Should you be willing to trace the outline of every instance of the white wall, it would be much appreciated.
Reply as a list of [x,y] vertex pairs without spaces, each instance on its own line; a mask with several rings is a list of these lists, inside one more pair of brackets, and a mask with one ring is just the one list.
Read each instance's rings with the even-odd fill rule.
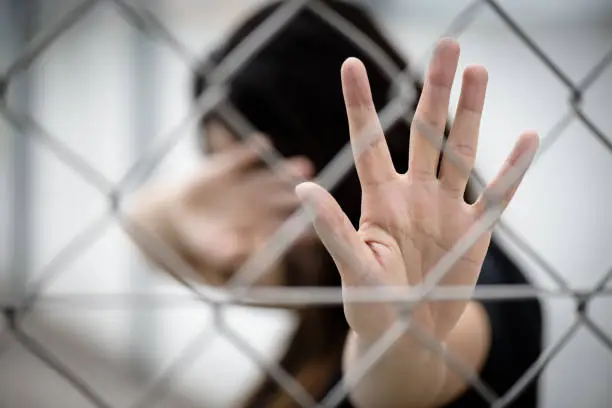
[[[213,332],[210,310],[204,307],[136,311],[127,294],[142,277],[144,264],[117,225],[112,226],[57,275],[43,293],[50,295],[92,295],[89,303],[56,305],[42,303],[24,326],[114,406],[126,406],[138,396],[150,378],[133,376],[124,362],[134,363],[134,344],[142,340],[148,347],[138,364],[154,377],[206,326],[212,335],[201,343],[203,351],[177,379],[174,392],[158,406],[229,406],[261,374],[246,355]],[[38,60],[33,71],[37,96],[33,114],[51,132],[114,183],[135,163],[133,130],[138,127],[136,84],[142,73],[135,69],[137,34],[111,6],[99,6]],[[611,266],[612,216],[608,215],[612,194],[612,154],[603,148],[578,121],[573,123],[530,173],[504,219],[575,287],[589,289]],[[490,83],[477,168],[487,178],[492,177],[520,131],[530,127],[545,134],[568,109],[568,92],[490,11],[484,11],[483,24],[473,26],[461,36],[463,51],[460,64],[484,63],[490,71]],[[87,226],[106,212],[106,199],[42,146],[34,148],[33,265],[36,280],[49,262]],[[607,387],[612,381],[612,354],[583,329],[546,370],[543,383],[544,407],[608,407],[612,400]],[[610,22],[581,21],[571,2],[567,10],[556,3],[555,10],[566,10],[563,24],[534,19],[526,27],[529,33],[576,82],[612,47]],[[58,406],[84,406],[67,385],[16,346],[0,358],[0,406],[48,406],[48,391]],[[253,1],[207,2],[187,1],[164,3],[163,20],[192,53],[199,56]],[[189,109],[189,72],[176,54],[161,46],[150,45],[159,82],[149,85],[156,99],[155,130],[148,136],[152,145],[173,129]],[[386,19],[398,45],[417,61],[424,62],[431,44],[466,2],[443,2],[444,13],[436,15],[412,2]],[[229,323],[270,360],[282,351],[283,340],[291,331],[293,320],[290,313],[238,309],[229,314]],[[603,131],[612,136],[612,119],[608,113],[612,97],[612,68],[608,69],[585,96],[585,111]],[[193,127],[182,133],[181,141],[162,164],[158,177],[178,177],[195,163]],[[574,312],[570,300],[552,300],[546,303],[547,342],[554,342],[571,321]],[[589,312],[595,321],[612,337],[611,300],[599,300]],[[185,293],[162,275],[153,275],[144,290]],[[513,251],[529,267],[537,284],[550,289],[554,282],[518,251]],[[88,307],[102,294],[117,296],[112,307]],[[58,17],[63,11],[56,4],[45,8],[46,23]],[[27,376],[42,385],[39,394],[15,379]],[[527,14],[526,9],[503,2],[520,22]],[[148,333],[133,330],[140,319],[149,321]]]

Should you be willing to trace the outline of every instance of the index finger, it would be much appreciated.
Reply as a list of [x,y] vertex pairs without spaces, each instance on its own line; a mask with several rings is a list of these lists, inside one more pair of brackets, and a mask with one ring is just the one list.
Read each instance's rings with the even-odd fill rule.
[[383,131],[373,101],[366,69],[362,62],[355,58],[349,58],[344,63],[341,70],[343,91],[349,127],[350,138],[357,171],[362,187],[383,183],[391,179],[396,174]]

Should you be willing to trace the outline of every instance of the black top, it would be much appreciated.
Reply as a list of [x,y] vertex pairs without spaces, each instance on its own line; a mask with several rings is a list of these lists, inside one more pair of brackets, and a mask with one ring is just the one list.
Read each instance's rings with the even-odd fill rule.
[[[481,379],[500,397],[506,394],[537,359],[542,350],[542,319],[540,302],[536,300],[497,300],[482,302],[488,314],[492,328],[492,340],[490,353],[480,375]],[[524,276],[496,244],[492,243],[483,265],[478,284],[524,284],[528,283]],[[537,376],[507,408],[535,408],[538,402],[537,389]],[[469,389],[458,399],[444,408],[482,408],[491,406],[475,390]],[[338,408],[353,408],[349,401],[344,401]]]

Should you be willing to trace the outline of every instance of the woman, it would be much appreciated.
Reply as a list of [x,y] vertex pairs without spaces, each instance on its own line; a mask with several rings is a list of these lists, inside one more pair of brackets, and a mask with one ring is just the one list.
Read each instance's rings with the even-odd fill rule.
[[[393,89],[392,82],[360,48],[309,11],[303,10],[234,77],[229,88],[229,101],[286,160],[274,172],[262,165],[257,145],[239,142],[239,133],[221,112],[212,112],[203,119],[204,143],[209,157],[199,174],[171,188],[153,186],[142,193],[134,215],[143,227],[165,240],[207,283],[224,284],[248,256],[256,251],[300,204],[312,212],[316,233],[305,233],[281,261],[257,282],[262,285],[361,287],[383,285],[406,287],[418,285],[445,252],[449,249],[485,211],[486,197],[471,198],[467,187],[468,175],[431,144],[420,127],[399,122],[383,134],[376,114],[388,103]],[[539,355],[541,344],[541,309],[536,299],[518,303],[463,301],[424,303],[413,311],[412,322],[469,365],[500,396],[507,392]],[[396,309],[387,304],[360,304],[345,302],[344,307],[316,307],[300,310],[301,323],[280,364],[320,402],[346,371],[350,371],[398,317]],[[409,334],[404,334],[351,390],[342,407],[471,407],[490,406],[447,363]],[[450,91],[459,58],[459,46],[449,39],[439,42],[423,84],[413,83],[417,94],[415,119],[447,137],[447,146],[472,170],[488,75],[483,67],[466,67],[456,119],[449,130],[446,125]],[[487,232],[473,245],[444,278],[441,285],[526,284],[527,280]],[[312,182],[302,182],[295,188],[277,174],[291,174],[305,181],[321,170],[350,139],[355,155],[355,167],[330,194]],[[378,45],[401,71],[407,63],[382,34],[371,16],[359,6],[339,1],[325,1]],[[284,2],[274,2],[260,9],[238,26],[207,61],[215,66]],[[246,407],[291,407],[299,405],[272,380],[268,380],[247,400]],[[500,173],[488,188],[489,192],[518,160],[531,159],[537,150],[538,136],[526,131],[520,138]],[[537,406],[537,385],[535,380],[510,406],[527,408]],[[377,128],[375,140],[362,152],[364,128]],[[171,265],[148,249],[144,239],[140,246],[158,263],[174,274]],[[207,89],[206,77],[195,78],[195,97]],[[518,181],[503,198],[507,205],[518,185]]]

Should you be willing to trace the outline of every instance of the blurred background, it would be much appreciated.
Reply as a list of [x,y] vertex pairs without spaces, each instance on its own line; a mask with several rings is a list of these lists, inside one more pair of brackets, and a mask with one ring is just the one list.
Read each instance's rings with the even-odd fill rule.
[[[191,106],[191,70],[187,62],[204,55],[227,30],[262,0],[134,0],[126,2],[154,14],[182,46],[182,53],[138,30],[122,8],[111,1],[99,1],[30,62],[26,58],[11,78],[6,100],[24,125],[20,130],[0,115],[0,301],[5,305],[35,291],[41,298],[21,322],[23,330],[113,407],[130,407],[140,402],[147,407],[231,407],[263,374],[247,353],[214,332],[211,310],[203,305],[150,307],[128,294],[187,294],[177,283],[149,267],[119,225],[109,215],[109,195],[94,187],[99,180],[85,171],[90,165],[112,183],[119,182],[145,151],[165,141],[173,131],[177,135],[152,178],[179,178],[198,164],[196,123],[180,127]],[[499,237],[541,289],[556,289],[561,282],[547,271],[552,268],[571,288],[589,291],[609,277],[612,266],[612,64],[593,71],[612,52],[612,4],[609,0],[555,1],[502,0],[497,3],[526,36],[531,48],[490,5],[483,3],[456,19],[472,2],[465,0],[370,0],[371,5],[393,40],[409,57],[416,72],[422,73],[433,43],[452,25],[462,45],[461,67],[476,63],[487,66],[490,77],[477,163],[478,174],[489,181],[523,129],[535,129],[542,135],[544,148],[503,219]],[[580,328],[545,368],[542,383],[542,407],[612,407],[612,298],[608,296],[591,301],[587,314],[601,333]],[[4,333],[0,335],[0,407],[90,407],[71,385],[31,353]],[[26,1],[0,0],[0,74],[6,71],[43,35],[84,4],[82,0]],[[273,361],[282,351],[296,324],[291,312],[235,307],[225,312],[227,321],[264,360]],[[545,297],[546,344],[555,344],[574,322],[576,303],[573,298]],[[150,388],[188,347],[188,357],[151,397]],[[588,85],[581,98],[580,118],[572,113],[572,88]],[[458,99],[459,79],[455,86],[452,111]],[[0,333],[7,323],[0,318]],[[610,294],[612,280],[605,284]]]

